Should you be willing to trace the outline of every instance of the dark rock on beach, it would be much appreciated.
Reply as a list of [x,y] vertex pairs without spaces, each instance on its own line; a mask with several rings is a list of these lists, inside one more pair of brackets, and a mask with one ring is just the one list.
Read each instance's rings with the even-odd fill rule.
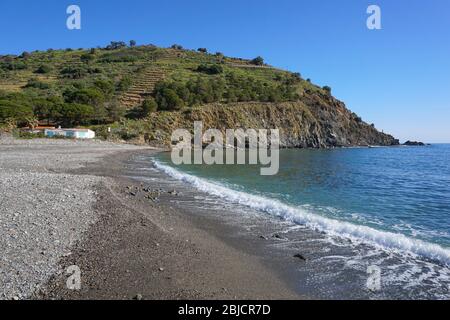
[[303,261],[304,261],[308,260],[301,254],[298,254],[294,255],[294,258],[297,258]]

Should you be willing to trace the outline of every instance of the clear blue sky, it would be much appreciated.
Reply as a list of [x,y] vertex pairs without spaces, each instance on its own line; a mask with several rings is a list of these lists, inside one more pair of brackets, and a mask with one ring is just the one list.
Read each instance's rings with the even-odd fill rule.
[[[97,0],[68,1],[62,0],[19,1],[1,0],[0,5],[0,54],[17,53],[39,49],[75,47],[93,47],[106,44],[111,40],[137,40],[139,44],[151,43],[165,47],[177,43],[189,48],[207,47],[211,51],[221,51],[228,55],[250,58],[261,55],[272,65],[298,72],[318,84],[332,86],[334,94],[367,121],[403,140],[416,139],[431,142],[450,142],[450,0],[369,0],[282,0],[274,1],[252,0],[166,0],[162,1],[140,0],[115,1]],[[82,31],[70,31],[66,29],[66,7],[71,4],[78,4],[82,11]],[[366,28],[366,10],[369,4],[378,4],[382,10],[382,30],[372,32]]]

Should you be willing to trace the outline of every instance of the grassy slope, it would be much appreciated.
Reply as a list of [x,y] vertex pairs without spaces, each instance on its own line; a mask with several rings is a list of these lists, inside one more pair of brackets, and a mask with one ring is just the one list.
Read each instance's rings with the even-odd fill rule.
[[[177,126],[192,128],[192,119],[205,121],[209,127],[225,128],[242,127],[280,127],[284,133],[285,146],[320,147],[339,145],[394,144],[393,138],[379,133],[374,129],[361,121],[340,102],[331,97],[322,89],[301,78],[295,85],[301,100],[294,103],[239,103],[228,105],[217,104],[175,112],[158,112],[143,120],[122,120],[116,123],[94,127],[100,136],[158,143],[167,144],[170,131]],[[89,84],[100,78],[112,80],[115,84],[128,75],[132,81],[132,87],[142,87],[142,95],[149,94],[153,88],[140,83],[150,69],[158,69],[164,78],[185,81],[193,77],[198,77],[199,73],[195,71],[200,64],[222,64],[225,74],[231,72],[275,85],[282,79],[291,76],[290,72],[268,66],[256,67],[247,60],[231,58],[185,50],[166,49],[150,46],[134,47],[110,51],[102,49],[96,49],[91,62],[82,62],[81,57],[91,51],[86,50],[35,52],[24,58],[17,57],[12,60],[26,62],[26,70],[0,71],[0,90],[8,92],[28,92],[23,87],[31,79],[37,79],[51,85],[51,89],[41,90],[33,89],[35,94],[46,96],[62,95],[65,89],[80,81]],[[61,71],[68,67],[80,67],[97,71],[86,74],[81,80],[68,79],[61,76]],[[130,108],[124,104],[127,92],[116,91],[112,99],[122,104],[123,108]],[[44,64],[51,67],[49,74],[36,74],[34,71]],[[124,62],[106,62],[105,59],[113,60],[131,56],[135,60]],[[112,127],[113,133],[108,136],[106,127]],[[11,60],[7,57],[2,57],[0,61]],[[214,77],[202,73],[201,77]],[[332,141],[335,135],[339,136],[336,141]]]

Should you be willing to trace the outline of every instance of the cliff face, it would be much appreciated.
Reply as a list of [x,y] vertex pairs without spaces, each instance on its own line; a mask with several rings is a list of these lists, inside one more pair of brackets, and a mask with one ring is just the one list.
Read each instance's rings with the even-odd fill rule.
[[155,113],[146,121],[144,138],[146,143],[170,146],[170,136],[173,130],[180,128],[184,128],[192,131],[194,121],[202,121],[204,125],[204,130],[211,128],[222,130],[239,128],[248,129],[280,129],[281,147],[286,148],[319,148],[378,145],[383,146],[399,145],[399,141],[390,135],[379,132],[372,126],[363,122],[353,113],[348,110],[343,103],[330,96],[315,93],[304,96],[300,102],[270,103],[246,103],[224,104],[213,104],[178,112]]

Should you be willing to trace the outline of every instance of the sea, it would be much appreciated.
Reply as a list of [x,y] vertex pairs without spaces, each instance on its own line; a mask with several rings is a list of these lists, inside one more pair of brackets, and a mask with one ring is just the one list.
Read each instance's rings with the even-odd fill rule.
[[450,144],[436,144],[422,147],[405,146],[391,147],[329,149],[325,150],[301,149],[280,150],[280,172],[273,176],[262,176],[258,165],[173,165],[169,152],[150,156],[140,155],[134,164],[141,179],[156,179],[163,185],[181,190],[185,195],[178,200],[178,206],[188,206],[206,216],[211,215],[236,229],[237,236],[244,234],[266,241],[274,257],[299,253],[294,268],[293,284],[300,293],[307,292],[310,297],[321,299],[450,299]]

